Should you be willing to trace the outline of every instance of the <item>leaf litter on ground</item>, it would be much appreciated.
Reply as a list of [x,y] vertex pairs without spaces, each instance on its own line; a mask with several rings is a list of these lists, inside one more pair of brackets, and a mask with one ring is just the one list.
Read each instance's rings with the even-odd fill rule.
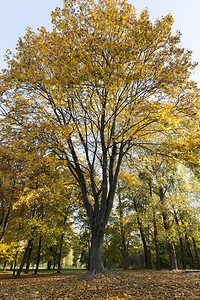
[[153,299],[157,300],[162,299],[184,299],[191,300],[200,299],[200,272],[196,271],[162,271],[144,270],[138,271],[120,271],[112,272],[109,276],[101,275],[95,275],[91,280],[82,280],[81,277],[73,273],[62,273],[58,274],[54,273],[40,273],[37,275],[22,275],[22,277],[18,279],[13,279],[11,273],[12,272],[0,272],[0,299],[5,300],[9,299],[22,300],[36,299],[45,300],[56,299],[54,300],[97,299],[106,300],[137,299],[144,299],[148,300]]

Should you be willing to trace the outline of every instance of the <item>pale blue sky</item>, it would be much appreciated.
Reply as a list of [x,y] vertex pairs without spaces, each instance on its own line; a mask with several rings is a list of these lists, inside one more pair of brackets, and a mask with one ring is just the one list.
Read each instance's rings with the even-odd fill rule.
[[[61,0],[0,0],[0,69],[6,66],[3,60],[3,56],[7,48],[13,51],[19,37],[24,35],[26,27],[32,27],[35,31],[39,27],[44,26],[49,29],[51,28],[51,21],[50,12],[57,6],[62,7],[63,1]],[[149,11],[152,22],[157,18],[165,15],[171,13],[175,20],[174,26],[174,30],[180,30],[182,34],[182,41],[181,43],[184,48],[189,49],[193,51],[193,60],[198,62],[200,59],[200,39],[199,35],[200,27],[200,0],[129,0],[129,2],[135,6],[138,12],[147,7]],[[195,71],[192,77],[198,84],[200,87],[200,66],[198,66]]]

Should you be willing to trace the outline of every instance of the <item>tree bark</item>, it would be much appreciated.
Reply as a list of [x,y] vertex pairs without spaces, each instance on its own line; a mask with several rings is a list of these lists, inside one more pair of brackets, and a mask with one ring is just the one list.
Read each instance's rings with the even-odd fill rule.
[[52,261],[48,261],[47,264],[47,271],[50,271],[51,269]]
[[124,225],[123,218],[124,220],[123,211],[122,203],[121,198],[120,189],[119,187],[118,197],[119,203],[119,207],[120,223],[121,238],[122,246],[122,260],[123,268],[126,270],[130,269],[129,268],[128,249],[127,251],[127,249],[125,235],[124,229]]
[[60,248],[58,260],[58,266],[57,273],[60,273],[62,268],[61,262],[62,258],[62,253],[63,243],[64,237],[64,233],[62,233],[61,238]]
[[[3,228],[0,234],[0,242],[3,237],[5,233],[5,232],[9,219],[12,208],[12,204],[11,204],[8,207],[7,214],[5,215],[5,211],[4,206],[2,212],[2,216],[0,220],[0,228],[3,227]],[[14,179],[12,184],[11,191],[11,202],[12,203],[14,191],[15,191],[15,179]],[[1,189],[1,193],[3,197],[3,193]],[[4,225],[3,223],[4,220]],[[5,217],[5,220],[4,218]]]
[[146,269],[150,269],[152,268],[151,265],[151,261],[150,248],[149,248],[147,243],[146,240],[143,226],[140,220],[139,213],[138,214],[137,204],[135,199],[133,196],[133,201],[137,217],[138,226],[140,233],[143,244],[144,251],[145,263],[145,267]]
[[194,258],[191,250],[189,239],[187,233],[185,233],[185,238],[187,246],[188,252],[187,250],[190,260],[190,268],[193,269],[195,268]]
[[29,252],[29,248],[31,247],[33,241],[33,237],[32,239],[30,239],[24,253],[24,255],[20,266],[15,277],[15,278],[19,278],[25,263]]
[[14,265],[13,272],[13,277],[15,277],[15,273],[17,262],[18,255],[19,251],[17,250],[15,257]]
[[28,253],[27,258],[26,268],[24,272],[26,274],[28,274],[30,265],[31,256],[33,244],[32,242],[31,245],[30,245]]
[[170,265],[172,270],[178,270],[178,266],[176,252],[175,247],[173,242],[168,242],[169,251],[170,257]]
[[41,248],[42,236],[40,236],[39,241],[38,250],[37,257],[36,268],[34,274],[37,274],[38,272],[40,260]]
[[[1,210],[0,214],[1,212],[0,223],[0,230],[1,228],[3,223],[4,217],[5,212],[3,202],[2,205]],[[3,199],[3,196],[2,197]]]
[[6,269],[7,261],[4,262],[3,271],[7,270]]
[[[15,277],[15,278],[19,278],[25,263],[27,261],[27,271],[28,271],[30,263],[29,261],[28,263],[28,260],[30,260],[29,254],[31,255],[33,240],[35,239],[31,238],[28,242],[28,244],[25,250],[23,258],[19,268]],[[32,220],[35,215],[36,209],[36,204],[34,203],[32,211],[32,215],[31,218]],[[35,231],[36,227],[34,227],[32,228],[33,232]]]
[[103,228],[101,226],[97,226],[97,228],[93,228],[92,232],[91,245],[90,253],[89,272],[90,275],[89,276],[93,277],[95,274],[102,273],[105,271],[102,260],[103,242],[104,232]]
[[180,226],[178,220],[177,214],[175,210],[174,211],[174,217],[177,225],[178,231],[179,240],[180,244],[181,251],[182,265],[183,269],[185,270],[187,265],[186,262],[184,247],[183,242],[183,238],[181,236],[179,226]]
[[8,208],[8,210],[4,220],[2,218],[2,220],[1,224],[2,222],[2,227],[3,227],[1,232],[0,235],[0,241],[1,241],[5,233],[7,225],[9,220],[9,216],[12,208],[11,203]]
[[54,271],[57,263],[57,259],[54,259],[53,262],[53,271]]
[[[160,255],[158,239],[158,233],[156,221],[156,215],[154,205],[152,205],[153,213],[153,218],[154,234],[154,241],[156,253],[156,268],[157,270],[161,270],[161,266]],[[150,177],[148,182],[149,186],[149,191],[150,197],[152,200],[153,195],[152,186],[152,181]]]
[[[175,247],[173,241],[168,240],[168,246],[169,252],[170,264],[172,271],[173,269],[178,270],[178,266],[176,252]],[[170,225],[166,223],[165,215],[163,215],[164,225],[166,231],[168,231],[168,227]]]
[[156,221],[155,210],[153,207],[153,216],[154,232],[154,239],[156,254],[156,268],[157,270],[161,270],[161,267],[160,254],[158,240],[158,234]]
[[181,251],[182,265],[183,270],[185,270],[187,266],[185,255],[184,247],[183,242],[183,238],[179,236],[179,239]]
[[[167,240],[169,252],[170,264],[172,270],[174,269],[178,270],[178,266],[176,252],[175,247],[173,241],[171,241],[168,237]],[[165,194],[162,187],[159,188],[159,193],[160,201],[163,206],[162,210],[162,214],[164,226],[166,232],[169,232],[170,227],[169,223],[168,214],[166,210],[166,208],[164,208],[164,200]]]
[[200,261],[198,251],[196,244],[196,242],[193,236],[192,238],[193,244],[196,258],[197,266],[198,269],[200,269]]

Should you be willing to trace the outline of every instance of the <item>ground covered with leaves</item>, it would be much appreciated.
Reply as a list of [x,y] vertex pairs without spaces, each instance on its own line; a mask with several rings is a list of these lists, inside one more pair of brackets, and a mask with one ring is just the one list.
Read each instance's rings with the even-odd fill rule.
[[200,272],[196,271],[122,271],[120,272],[114,272],[109,276],[100,275],[89,280],[85,280],[77,274],[72,272],[68,273],[54,274],[56,273],[41,273],[36,276],[32,275],[24,275],[19,279],[13,279],[10,272],[0,272],[0,299],[39,299],[43,300],[52,299],[62,300],[71,299],[123,299],[190,299],[200,299]]

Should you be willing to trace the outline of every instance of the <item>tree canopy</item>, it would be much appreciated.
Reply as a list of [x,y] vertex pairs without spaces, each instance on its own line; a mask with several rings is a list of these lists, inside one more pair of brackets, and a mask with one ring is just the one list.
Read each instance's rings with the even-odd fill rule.
[[1,94],[1,111],[3,122],[11,124],[15,130],[24,134],[48,152],[52,152],[65,163],[79,184],[92,232],[92,240],[90,260],[90,270],[93,274],[103,271],[101,256],[104,231],[110,215],[116,190],[118,177],[122,162],[131,149],[145,149],[163,153],[167,139],[188,139],[187,133],[198,128],[199,104],[198,91],[194,82],[190,81],[189,77],[196,64],[191,62],[191,51],[185,51],[180,45],[180,33],[172,33],[173,18],[169,15],[157,20],[152,24],[147,10],[143,10],[138,18],[134,7],[126,1],[118,0],[80,1],[65,1],[64,9],[56,8],[52,15],[53,31],[49,32],[43,27],[36,33],[29,29],[24,37],[19,39],[16,55],[7,54],[8,69],[2,71],[0,88]]

